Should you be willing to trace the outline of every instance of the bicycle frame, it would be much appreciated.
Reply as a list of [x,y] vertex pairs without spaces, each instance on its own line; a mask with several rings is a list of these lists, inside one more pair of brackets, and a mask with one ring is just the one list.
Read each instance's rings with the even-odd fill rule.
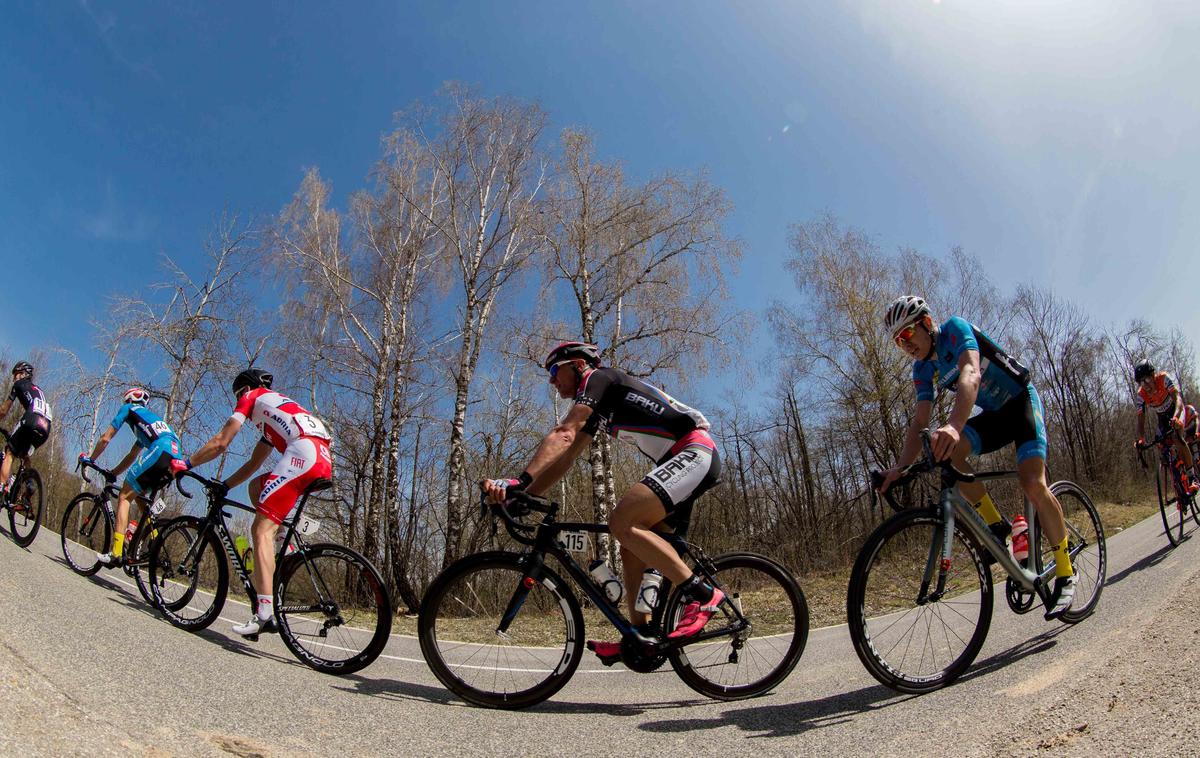
[[[567,551],[557,540],[559,533],[581,531],[598,534],[611,533],[607,525],[584,522],[554,522],[558,507],[557,502],[543,506],[531,496],[521,493],[516,496],[529,508],[545,513],[543,520],[535,527],[522,524],[510,515],[503,504],[492,504],[493,515],[501,518],[513,539],[531,548],[524,553],[525,568],[522,579],[507,606],[496,631],[503,638],[533,586],[542,580],[546,554],[553,556],[595,606],[620,633],[623,638],[636,634],[635,627]],[[721,629],[707,630],[681,641],[664,640],[657,649],[661,652],[710,639],[739,633],[750,625],[732,598],[729,606],[737,619],[729,626]],[[715,582],[707,558],[699,547],[674,534],[658,533],[683,557],[691,559],[693,565],[711,581]],[[651,615],[652,622],[660,625],[666,604],[664,590],[660,589],[660,595]],[[529,530],[535,531],[532,537],[526,535]],[[664,578],[664,589],[670,585]]]
[[[255,514],[255,508],[226,497],[214,497],[212,487],[214,483],[191,471],[184,471],[176,480],[178,489],[187,497],[192,497],[179,484],[182,478],[191,476],[205,486],[209,502],[208,509],[199,533],[201,535],[209,531],[216,534],[234,569],[252,606],[257,602],[258,594],[254,587],[244,561],[237,550],[226,521],[231,514],[227,514],[224,509],[230,507]],[[303,510],[308,500],[307,492],[297,505],[291,518],[282,525],[287,527],[284,539],[276,553],[276,575],[289,545],[295,545],[295,554],[303,560],[307,560],[308,545],[303,540],[298,528]],[[204,541],[198,538],[189,548],[181,562],[185,563],[196,557],[196,552],[202,549]],[[278,613],[303,612],[313,609],[306,607],[289,607],[276,609]],[[319,572],[313,570],[311,574],[324,585]],[[328,587],[321,586],[321,591],[328,594]]]
[[[107,482],[95,496],[99,502],[111,527],[115,532],[116,514],[113,500],[119,498],[121,487],[115,483],[115,477],[108,471],[93,463],[85,463],[80,461],[81,475],[88,484],[92,483],[87,474],[87,469],[92,468],[101,474]],[[153,490],[148,495],[135,495],[135,501],[142,506],[142,513],[129,545],[137,544],[147,530],[153,528],[156,518],[151,512],[152,505],[164,488],[160,487]],[[96,521],[88,525],[88,535],[96,526]],[[148,563],[148,557],[137,563]]]

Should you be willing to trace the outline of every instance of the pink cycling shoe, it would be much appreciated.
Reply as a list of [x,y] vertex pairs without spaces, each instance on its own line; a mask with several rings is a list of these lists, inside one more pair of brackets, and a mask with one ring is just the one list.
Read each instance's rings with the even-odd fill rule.
[[685,639],[700,633],[716,611],[725,597],[725,593],[721,589],[714,588],[712,597],[703,605],[697,601],[691,602],[686,606],[683,616],[674,631],[667,635],[668,639],[673,640]]

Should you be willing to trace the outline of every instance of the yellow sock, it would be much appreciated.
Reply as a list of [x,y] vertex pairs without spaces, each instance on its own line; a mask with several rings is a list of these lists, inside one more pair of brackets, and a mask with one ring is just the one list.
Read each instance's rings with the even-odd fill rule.
[[124,532],[114,535],[113,538],[112,555],[115,557],[121,557],[123,552],[123,546],[125,538]]
[[1061,543],[1054,548],[1054,557],[1056,565],[1055,572],[1056,577],[1067,577],[1073,575],[1073,569],[1068,552],[1068,540],[1065,536]]
[[976,510],[989,526],[999,523],[1002,519],[1002,517],[993,501],[988,494],[985,493],[982,498],[975,506]]

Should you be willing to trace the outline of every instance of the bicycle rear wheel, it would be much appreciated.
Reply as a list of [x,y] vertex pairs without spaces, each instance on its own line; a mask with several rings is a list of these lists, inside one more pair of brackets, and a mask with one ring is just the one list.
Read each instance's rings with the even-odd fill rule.
[[392,607],[389,595],[377,570],[366,558],[351,549],[335,544],[318,544],[287,557],[277,572],[275,611],[281,636],[285,644],[298,659],[318,671],[336,674],[348,674],[360,670],[374,661],[386,646],[392,625]]
[[[1156,470],[1156,486],[1160,507],[1160,511],[1165,533],[1171,545],[1176,546],[1182,543],[1184,537],[1183,532],[1186,515],[1186,511],[1181,502],[1173,481],[1174,477],[1167,467],[1165,461],[1160,460],[1160,464]],[[1175,498],[1171,499],[1171,492],[1175,492]]]
[[[789,675],[802,655],[808,635],[808,609],[804,595],[794,578],[786,569],[766,557],[749,553],[720,555],[713,560],[715,582],[728,598],[703,630],[705,634],[728,629],[728,636],[708,639],[670,651],[669,659],[678,676],[692,689],[711,698],[726,700],[742,699],[768,692]],[[676,588],[664,611],[664,629],[673,629],[679,622],[690,599]],[[733,609],[735,603],[750,626],[739,631],[732,631],[739,622]]]
[[847,599],[849,631],[855,650],[867,670],[880,682],[901,692],[920,694],[938,689],[956,680],[975,659],[987,635],[993,610],[993,584],[973,540],[956,525],[944,593],[937,601],[919,597],[927,565],[934,561],[933,582],[928,590],[936,590],[943,526],[939,513],[931,509],[901,511],[878,527],[867,539],[852,570]]
[[[1060,616],[1061,621],[1071,624],[1078,623],[1093,613],[1099,601],[1106,577],[1107,559],[1105,536],[1099,513],[1084,490],[1071,481],[1059,481],[1049,487],[1061,504],[1068,533],[1068,549],[1077,580],[1075,596],[1070,609]],[[1054,562],[1053,549],[1043,530],[1038,528],[1039,547],[1036,565],[1039,574]]]
[[[525,586],[523,558],[515,553],[491,552],[465,557],[444,570],[431,585],[422,601],[418,624],[422,654],[433,673],[451,691],[471,703],[488,707],[515,709],[531,706],[547,699],[564,686],[578,667],[583,651],[583,618],[577,599],[559,576],[543,566],[541,580]],[[513,617],[506,633],[497,630],[506,614]]]
[[43,489],[40,476],[36,470],[26,468],[20,474],[12,487],[8,508],[12,539],[19,546],[28,547],[34,540],[39,529],[43,510]]
[[107,550],[111,540],[112,524],[108,521],[107,513],[95,495],[91,493],[80,493],[66,507],[61,524],[60,537],[64,558],[73,571],[83,576],[92,576],[102,567],[97,559],[98,554]]
[[228,568],[223,554],[218,548],[215,537],[201,518],[182,517],[171,521],[161,528],[159,537],[152,546],[149,567],[149,577],[153,599],[152,603],[173,626],[190,631],[198,631],[207,627],[216,619],[225,600],[228,588]]

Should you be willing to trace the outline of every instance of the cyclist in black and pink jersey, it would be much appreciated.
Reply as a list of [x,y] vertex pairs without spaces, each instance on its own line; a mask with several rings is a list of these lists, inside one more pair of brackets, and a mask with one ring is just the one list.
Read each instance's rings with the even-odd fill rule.
[[7,493],[14,458],[26,459],[47,440],[51,429],[52,411],[41,389],[32,382],[34,367],[27,362],[21,361],[14,365],[12,370],[13,384],[8,397],[0,407],[0,421],[7,417],[15,401],[19,402],[24,411],[20,421],[10,436],[7,453],[0,464],[0,494]]
[[[565,342],[552,349],[545,362],[553,386],[563,398],[574,398],[575,405],[541,443],[519,478],[485,481],[485,492],[494,503],[503,501],[509,489],[525,488],[531,494],[542,494],[562,478],[602,427],[618,439],[633,444],[657,466],[623,496],[608,519],[611,532],[620,543],[625,587],[636,589],[646,568],[655,568],[691,597],[678,626],[666,636],[674,640],[698,634],[724,599],[724,593],[693,573],[659,532],[686,532],[695,500],[719,481],[720,461],[707,419],[699,412],[675,400],[657,388],[616,368],[601,367],[597,347],[583,342]],[[647,628],[649,615],[635,610],[636,590],[627,593],[630,618],[645,644],[655,644],[654,631]],[[588,641],[588,645],[608,666],[620,659],[620,643]]]
[[[274,538],[279,527],[310,483],[332,476],[332,462],[329,447],[331,437],[324,424],[296,402],[271,389],[273,375],[260,369],[248,369],[238,374],[232,386],[237,402],[233,414],[218,433],[187,460],[175,462],[174,470],[178,472],[217,458],[225,451],[247,420],[258,427],[262,435],[249,460],[223,482],[230,489],[250,478],[248,489],[257,511],[251,530],[255,559],[251,578],[257,594],[257,607],[246,624],[234,625],[233,632],[250,637],[264,631],[274,631],[273,612]],[[280,460],[270,473],[251,479],[273,450],[281,454]]]

